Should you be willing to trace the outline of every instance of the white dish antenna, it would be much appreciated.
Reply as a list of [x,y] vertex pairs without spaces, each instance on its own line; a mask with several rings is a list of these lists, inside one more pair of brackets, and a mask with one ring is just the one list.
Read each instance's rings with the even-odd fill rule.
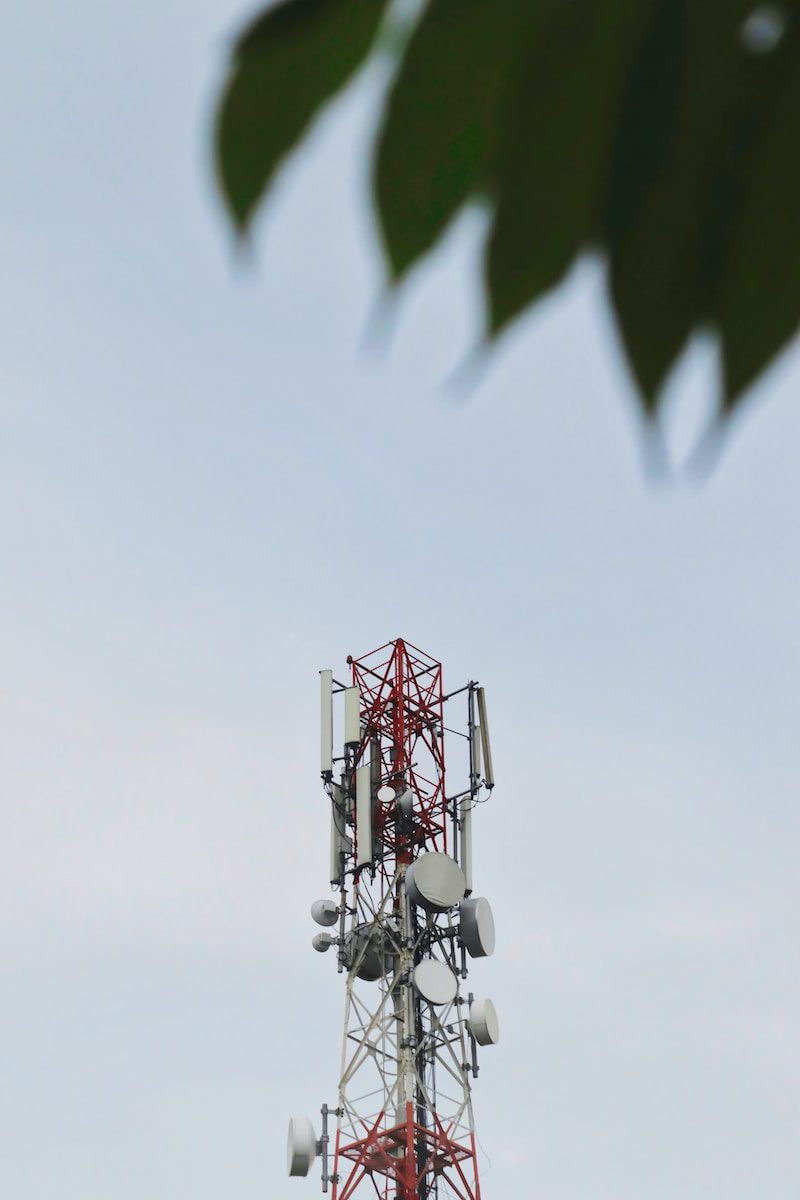
[[321,932],[313,937],[312,941],[312,945],[315,950],[320,953],[324,953],[328,951],[332,945],[336,943],[337,939],[332,935],[325,932]]
[[319,925],[323,927],[330,927],[336,924],[339,916],[339,910],[335,902],[329,899],[321,899],[314,902],[311,907],[311,915],[313,920]]
[[317,1151],[317,1138],[311,1121],[306,1118],[291,1118],[289,1124],[287,1142],[287,1168],[289,1177],[303,1177],[307,1176],[315,1160]]
[[459,908],[460,926],[460,936],[471,958],[478,958],[492,955],[495,948],[495,925],[492,910],[488,900],[482,897],[471,897],[461,901]]
[[499,1024],[497,1014],[492,1001],[488,999],[477,999],[472,1002],[469,1012],[468,1023],[470,1031],[478,1044],[482,1046],[496,1045],[499,1040]]
[[458,981],[453,972],[442,962],[436,959],[431,958],[423,960],[414,967],[413,974],[413,983],[420,995],[432,1005],[439,1006],[452,1003],[456,997],[458,989]]
[[377,800],[383,805],[387,805],[394,802],[396,797],[395,789],[389,785],[382,785],[377,792]]
[[449,855],[439,852],[429,852],[421,855],[409,867],[406,874],[406,885],[407,893],[412,902],[429,912],[443,912],[456,906],[463,899],[466,888],[466,880],[463,872],[457,863]]

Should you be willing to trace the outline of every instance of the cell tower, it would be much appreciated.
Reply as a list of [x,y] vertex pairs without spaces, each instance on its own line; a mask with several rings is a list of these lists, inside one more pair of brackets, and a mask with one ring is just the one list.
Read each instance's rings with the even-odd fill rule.
[[[331,806],[330,881],[339,898],[318,900],[310,910],[315,921],[331,931],[318,933],[312,943],[319,952],[336,947],[339,972],[346,973],[344,1031],[338,1099],[334,1109],[323,1104],[320,1138],[309,1119],[293,1118],[288,1127],[288,1175],[307,1176],[317,1156],[321,1156],[323,1194],[331,1188],[332,1200],[377,1196],[383,1200],[481,1200],[471,1097],[471,1079],[478,1075],[477,1047],[496,1044],[500,1033],[492,1001],[463,994],[470,960],[492,954],[495,945],[494,923],[488,900],[472,894],[472,813],[494,786],[484,692],[474,681],[445,696],[441,664],[400,638],[358,659],[348,658],[351,680],[340,684],[329,669],[321,672],[321,773]],[[334,706],[343,700],[343,751],[334,758]],[[458,784],[448,793],[445,782],[445,742]],[[460,729],[453,710],[461,707]]]

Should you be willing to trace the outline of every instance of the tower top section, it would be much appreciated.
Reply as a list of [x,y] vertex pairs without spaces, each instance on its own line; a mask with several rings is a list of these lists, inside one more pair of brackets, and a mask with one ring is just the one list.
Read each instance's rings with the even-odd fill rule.
[[[338,886],[346,875],[380,871],[387,878],[425,851],[450,854],[470,876],[470,815],[482,789],[494,787],[483,689],[473,680],[445,695],[441,662],[402,637],[394,639],[359,657],[347,656],[350,678],[346,683],[335,680],[332,671],[322,671],[322,776],[333,800],[334,822],[340,829],[333,837],[331,882]],[[335,697],[343,698],[343,754],[334,758],[333,714]],[[465,712],[452,714],[450,702]],[[446,767],[445,742],[452,767]],[[445,726],[445,704],[449,715]]]
[[398,862],[410,862],[414,850],[426,845],[429,849],[446,850],[448,841],[445,775],[442,664],[400,637],[357,659],[350,657],[353,686],[359,690],[361,734],[354,761],[356,768],[369,759],[376,800],[373,810],[373,834]]

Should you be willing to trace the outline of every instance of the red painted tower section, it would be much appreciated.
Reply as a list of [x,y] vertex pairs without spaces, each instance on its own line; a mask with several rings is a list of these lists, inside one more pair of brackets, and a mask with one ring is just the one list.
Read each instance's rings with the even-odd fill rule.
[[415,801],[413,826],[405,831],[398,826],[395,803],[377,803],[373,820],[373,829],[395,853],[382,863],[386,872],[397,860],[411,862],[415,847],[447,851],[447,804],[445,792],[444,740],[442,736],[444,707],[441,664],[400,638],[358,659],[350,659],[353,684],[360,689],[364,730],[355,765],[362,762],[373,742],[377,741],[380,755],[380,783],[391,785],[396,793],[402,788],[411,788]]

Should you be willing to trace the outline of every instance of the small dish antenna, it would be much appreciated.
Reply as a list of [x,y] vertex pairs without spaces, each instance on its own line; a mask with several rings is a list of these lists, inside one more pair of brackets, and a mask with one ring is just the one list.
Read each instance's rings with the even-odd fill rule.
[[319,925],[325,927],[330,927],[336,924],[339,914],[339,910],[335,902],[329,899],[322,899],[314,902],[311,907],[311,915],[313,920]]
[[495,948],[495,926],[491,906],[484,897],[471,897],[461,901],[459,908],[460,926],[460,936],[471,958],[478,958],[492,955]]
[[472,1002],[469,1012],[468,1026],[476,1042],[482,1046],[496,1045],[499,1040],[499,1023],[495,1007],[490,999],[477,999]]
[[316,1157],[317,1149],[317,1140],[315,1131],[311,1121],[306,1118],[292,1118],[289,1122],[287,1141],[287,1168],[289,1177],[303,1177],[307,1176]]
[[451,1003],[455,1000],[458,989],[458,981],[453,972],[442,962],[436,959],[430,958],[423,960],[414,967],[413,974],[413,983],[420,995],[432,1005],[439,1006]]

